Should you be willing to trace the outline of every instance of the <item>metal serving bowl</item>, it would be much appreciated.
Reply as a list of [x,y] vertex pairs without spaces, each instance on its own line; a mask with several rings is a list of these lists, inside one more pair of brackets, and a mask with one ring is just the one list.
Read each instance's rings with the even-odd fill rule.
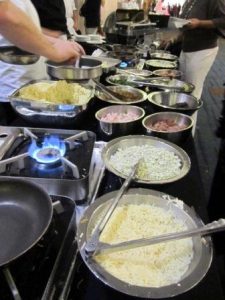
[[162,53],[155,51],[157,52],[152,52],[150,55],[152,59],[158,59],[167,60],[174,61],[178,60],[178,57],[169,53],[160,52]]
[[[96,200],[92,205],[88,207],[79,223],[77,234],[78,246],[82,257],[87,266],[96,277],[107,285],[122,293],[137,297],[149,298],[153,299],[160,298],[167,298],[181,294],[189,290],[199,283],[205,276],[211,264],[213,253],[212,242],[209,236],[203,239],[199,237],[193,237],[193,258],[189,266],[187,271],[177,283],[158,288],[137,286],[129,284],[113,276],[97,263],[94,257],[87,257],[85,250],[85,244],[91,235],[96,224],[102,216],[104,211],[119,191],[114,191],[103,196]],[[196,214],[192,208],[188,207],[185,203],[177,201],[172,196],[166,195],[160,192],[149,189],[131,189],[123,196],[118,205],[140,204],[153,205],[169,211],[178,219],[184,221],[188,229],[199,227],[203,225],[202,221]],[[127,239],[129,239],[129,235],[128,233]]]
[[89,101],[94,95],[94,89],[91,85],[85,84],[81,85],[86,88],[90,91],[86,104],[81,105],[69,104],[56,104],[47,102],[24,99],[20,96],[20,92],[23,87],[28,86],[35,83],[41,82],[45,82],[52,83],[52,81],[42,81],[33,81],[23,86],[15,91],[9,98],[11,104],[14,110],[24,119],[34,124],[41,125],[39,124],[50,126],[67,126],[73,124],[81,119],[88,106]]
[[150,59],[145,62],[146,66],[152,71],[159,69],[176,69],[177,67],[177,62],[175,61],[166,60],[158,59]]
[[[115,105],[107,107],[106,107],[98,111],[95,115],[95,116],[99,123],[100,131],[104,134],[110,137],[116,137],[131,134],[136,132],[140,123],[141,125],[140,120],[144,117],[145,113],[145,111],[141,108],[136,106],[128,105]],[[121,114],[126,114],[130,112],[133,113],[137,115],[137,118],[134,120],[122,122],[110,122],[102,121],[101,119],[108,114],[114,114],[112,113]]]
[[96,96],[101,100],[109,103],[118,104],[134,104],[142,102],[146,100],[147,98],[147,94],[143,91],[139,89],[129,86],[121,86],[117,85],[119,86],[108,86],[108,88],[115,92],[119,93],[122,92],[123,94],[126,93],[130,93],[135,97],[135,101],[134,99],[129,99],[129,96],[126,101],[120,100],[122,101],[116,101],[110,98],[100,91],[96,91]]
[[155,110],[156,111],[173,111],[191,115],[197,110],[200,109],[203,104],[204,103],[200,100],[191,95],[183,93],[164,91],[160,91],[162,92],[155,92],[151,93],[148,95],[148,99]]
[[[110,162],[111,156],[115,154],[119,149],[126,149],[133,146],[141,146],[145,145],[152,146],[159,149],[163,149],[171,152],[175,154],[180,160],[180,173],[172,177],[166,179],[152,180],[147,180],[136,177],[135,181],[146,184],[163,184],[173,182],[178,180],[184,177],[190,170],[191,164],[189,157],[185,151],[176,145],[165,140],[154,137],[139,135],[131,135],[127,136],[121,137],[111,140],[113,141],[108,142],[102,152],[103,161],[104,161],[107,169],[114,174],[123,178],[128,176],[117,170],[114,165]],[[133,164],[137,163],[134,160]]]
[[154,76],[165,77],[180,79],[181,79],[182,75],[183,75],[181,71],[173,69],[158,69],[160,70],[155,70],[153,73]]
[[78,67],[75,66],[75,63],[71,64],[71,62],[57,63],[50,61],[46,61],[48,75],[56,79],[61,79],[77,81],[86,81],[90,79],[97,78],[99,78],[102,74],[102,61],[96,59],[86,58],[82,58],[81,56]]
[[28,65],[36,63],[39,60],[40,56],[25,51],[14,46],[1,46],[0,49],[0,60],[1,60],[6,63],[20,65]]
[[[188,137],[190,137],[192,131],[193,125],[193,121],[191,117],[187,115],[175,112],[160,112],[148,116],[143,119],[142,124],[144,127],[148,135],[158,137],[169,141],[176,144],[180,144],[187,140]],[[163,122],[175,124],[179,126],[183,126],[186,127],[178,131],[174,131],[158,130],[151,127],[158,122]]]

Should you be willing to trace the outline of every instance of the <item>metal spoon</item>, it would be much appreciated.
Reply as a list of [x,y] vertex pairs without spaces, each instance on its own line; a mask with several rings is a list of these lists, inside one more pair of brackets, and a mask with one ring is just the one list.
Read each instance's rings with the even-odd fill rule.
[[182,239],[198,235],[202,236],[210,234],[216,232],[225,230],[225,219],[220,219],[217,221],[215,221],[199,228],[195,228],[190,230],[174,233],[165,234],[150,238],[146,238],[133,240],[110,245],[110,244],[103,243],[99,243],[97,248],[95,252],[95,254],[100,254],[104,253],[105,254],[131,249],[152,245],[159,243],[168,242],[168,241]]

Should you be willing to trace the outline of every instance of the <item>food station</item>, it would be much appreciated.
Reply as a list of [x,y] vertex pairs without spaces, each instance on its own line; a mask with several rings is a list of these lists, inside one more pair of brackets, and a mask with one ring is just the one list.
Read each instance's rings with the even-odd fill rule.
[[[143,299],[173,298],[178,300],[189,299],[224,299],[211,236],[188,235],[186,239],[161,243],[151,246],[147,243],[110,254],[110,244],[119,244],[132,240],[143,240],[167,234],[204,228],[208,221],[203,188],[192,133],[193,125],[192,114],[202,108],[202,102],[191,95],[194,86],[182,80],[177,57],[166,51],[157,49],[157,43],[147,45],[140,43],[131,46],[126,44],[143,36],[143,32],[151,35],[155,25],[150,22],[133,26],[130,22],[118,22],[115,32],[121,44],[113,44],[109,41],[100,45],[85,45],[87,54],[77,63],[58,64],[46,61],[49,80],[29,83],[15,91],[9,98],[15,117],[7,126],[0,126],[0,184],[12,182],[17,186],[25,182],[41,189],[51,200],[52,214],[44,229],[28,246],[6,258],[0,254],[0,292],[1,298],[6,300],[93,299]],[[29,58],[29,54],[19,54],[8,48],[0,51],[0,58],[16,64],[19,59]],[[104,250],[101,255],[101,247],[89,252],[87,246],[105,217],[107,220],[102,229],[103,239],[98,236],[97,246],[102,245]],[[224,221],[209,225],[207,229],[224,228]],[[102,53],[97,57],[90,54],[96,49]],[[106,217],[116,198],[118,203]],[[2,245],[9,237],[5,235],[0,240]],[[155,252],[151,254],[150,247],[155,247]],[[8,220],[3,224],[6,231]],[[154,233],[149,229],[155,226]],[[22,228],[25,236],[26,228]]]

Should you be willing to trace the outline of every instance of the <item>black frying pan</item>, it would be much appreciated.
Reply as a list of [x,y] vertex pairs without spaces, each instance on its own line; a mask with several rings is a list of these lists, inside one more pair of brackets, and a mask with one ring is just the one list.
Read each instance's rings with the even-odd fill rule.
[[22,179],[4,179],[0,181],[0,267],[7,264],[24,253],[36,243],[46,231],[50,223],[52,216],[52,206],[51,199],[45,191],[35,184]]

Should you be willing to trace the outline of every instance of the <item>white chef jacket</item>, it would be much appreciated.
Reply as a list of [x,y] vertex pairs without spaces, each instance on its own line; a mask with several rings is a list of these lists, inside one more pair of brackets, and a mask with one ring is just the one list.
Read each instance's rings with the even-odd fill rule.
[[[20,87],[28,82],[32,80],[38,80],[47,78],[46,67],[44,63],[44,58],[41,57],[37,63],[30,65],[25,66],[8,64],[0,61],[0,102],[5,102],[9,101],[8,96],[12,94],[14,90],[18,89]],[[38,15],[33,5],[30,0],[11,0],[14,4],[26,13],[39,28],[41,29]],[[1,35],[0,36],[0,46],[7,46],[12,44]]]

